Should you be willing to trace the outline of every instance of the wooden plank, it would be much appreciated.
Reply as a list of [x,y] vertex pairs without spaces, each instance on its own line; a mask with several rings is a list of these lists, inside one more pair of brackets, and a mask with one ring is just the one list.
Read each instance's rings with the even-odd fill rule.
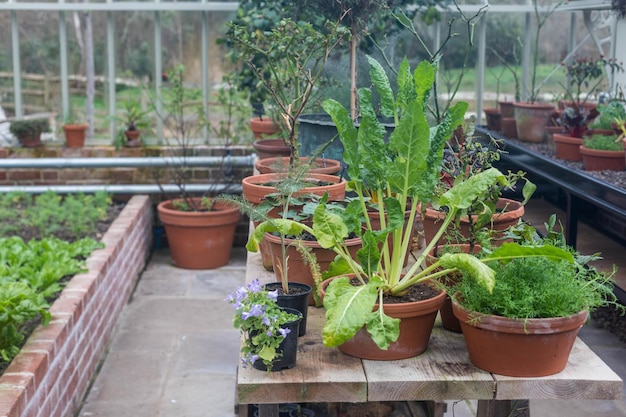
[[260,404],[273,403],[306,402],[367,402],[367,381],[360,360],[346,355],[335,349],[331,349],[324,346],[321,341],[321,330],[324,318],[323,310],[310,306],[307,323],[307,334],[299,339],[297,365],[291,369],[269,373],[257,370],[250,367],[238,369],[237,393],[237,402],[241,404],[256,403]]
[[622,398],[623,380],[595,354],[583,341],[577,338],[572,350],[567,366],[563,371],[555,375],[538,378],[517,378],[495,375],[493,376],[497,381],[497,399],[515,399],[519,398],[534,399],[584,399],[607,400],[618,400]]
[[496,386],[492,375],[475,367],[470,363],[462,335],[443,329],[438,319],[431,335],[428,349],[422,354],[416,357],[402,360],[390,361],[376,361],[364,360],[363,364],[368,379],[369,389],[368,401],[387,401],[433,400],[438,401],[450,399],[494,399]]

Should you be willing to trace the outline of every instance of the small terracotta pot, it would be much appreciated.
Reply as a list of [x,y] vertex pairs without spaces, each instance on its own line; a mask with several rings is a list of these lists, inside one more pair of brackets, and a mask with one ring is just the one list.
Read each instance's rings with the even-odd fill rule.
[[267,136],[274,135],[279,132],[280,128],[276,123],[269,118],[264,118],[256,117],[249,120],[250,128],[253,133],[254,139],[263,139]]
[[513,103],[515,102],[509,101],[499,101],[498,104],[502,118],[514,118],[514,110]]
[[[494,214],[492,218],[491,229],[502,233],[496,234],[493,243],[503,242],[505,240],[499,240],[505,230],[518,223],[519,219],[525,214],[524,206],[520,202],[513,200],[504,198],[500,198],[496,204],[496,208],[502,210],[506,211]],[[424,233],[427,245],[432,240],[439,229],[445,217],[446,213],[427,207],[425,213],[423,222]],[[460,223],[460,233],[464,238],[469,239],[470,235],[469,217],[462,217]],[[472,216],[476,220],[477,216]]]
[[502,132],[507,138],[516,139],[517,137],[517,131],[516,122],[514,117],[502,117],[501,120],[501,126]]
[[597,150],[588,148],[581,144],[579,151],[582,157],[584,170],[589,171],[600,171],[604,170],[617,171],[623,171],[626,167],[626,163],[624,151]]
[[555,147],[556,157],[560,159],[572,161],[582,161],[582,156],[579,149],[582,144],[583,146],[583,138],[578,138],[572,137],[565,134],[560,134],[556,133],[552,135]]
[[484,111],[486,116],[487,126],[488,129],[494,131],[499,131],[502,129],[501,122],[502,116],[498,108],[485,108]]
[[64,124],[63,128],[66,141],[66,146],[72,148],[76,148],[83,147],[85,142],[85,132],[89,125],[83,124]]
[[174,200],[168,200],[161,203],[157,206],[159,218],[164,226],[173,262],[176,266],[187,269],[212,269],[228,264],[233,243],[236,226],[241,216],[238,208],[219,202],[215,203],[212,211],[200,212],[191,212],[181,211],[174,208]]
[[254,141],[252,145],[256,152],[259,159],[264,159],[279,156],[290,156],[291,152],[290,148],[286,145],[283,140],[279,138],[280,139],[259,139]]
[[487,315],[467,310],[453,300],[453,310],[456,317],[460,320],[470,359],[475,366],[492,373],[517,377],[537,377],[555,374],[564,369],[579,330],[587,320],[587,312],[583,311],[567,317],[540,319],[511,319],[499,316]]
[[125,146],[128,147],[137,147],[141,146],[141,140],[139,139],[141,131],[137,130],[126,130],[124,133],[127,140]]
[[[259,173],[264,174],[285,172],[289,170],[290,157],[273,157],[271,158],[260,159],[256,161],[255,166]],[[342,171],[341,162],[337,160],[325,158],[318,158],[311,164],[311,168],[307,172],[314,173],[320,173],[330,175],[334,175]],[[297,163],[298,167],[309,163],[309,157],[300,157]]]
[[551,104],[537,103],[528,103],[516,102],[514,105],[517,130],[517,138],[521,141],[537,143],[543,142],[544,138],[544,130],[550,119],[555,108]]

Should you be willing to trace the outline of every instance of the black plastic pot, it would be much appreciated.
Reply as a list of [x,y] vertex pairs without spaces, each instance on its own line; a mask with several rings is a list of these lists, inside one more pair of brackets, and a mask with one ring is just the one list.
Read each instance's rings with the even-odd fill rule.
[[[277,350],[278,352],[282,352],[282,355],[272,363],[270,371],[274,372],[280,370],[293,368],[296,364],[298,337],[298,329],[303,315],[297,310],[284,307],[284,309],[290,313],[300,315],[298,319],[288,323],[280,327],[291,330],[290,331],[280,344]],[[252,364],[255,369],[266,371],[268,370],[263,361],[259,359]]]
[[[278,294],[277,303],[280,307],[291,308],[298,311],[303,315],[299,327],[298,337],[306,335],[306,329],[308,306],[308,299],[312,290],[311,286],[301,283],[289,282],[289,288],[296,288],[301,289],[295,294]],[[264,288],[269,291],[273,291],[282,287],[282,283],[278,282],[273,282],[264,285]]]

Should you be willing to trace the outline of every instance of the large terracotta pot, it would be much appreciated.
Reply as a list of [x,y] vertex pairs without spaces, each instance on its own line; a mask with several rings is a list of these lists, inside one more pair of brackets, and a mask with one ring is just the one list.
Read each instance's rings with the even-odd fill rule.
[[[469,244],[455,244],[451,245],[439,245],[434,247],[428,254],[426,258],[426,265],[429,266],[436,262],[437,258],[441,256],[447,250],[453,253],[469,253],[476,254],[480,253],[482,249],[480,245],[475,245],[471,248]],[[448,330],[459,333],[462,332],[460,321],[454,315],[452,308],[452,302],[450,297],[447,294],[445,300],[439,311],[443,327]],[[437,279],[448,288],[456,284],[463,275],[459,272],[454,272]]]
[[[493,243],[496,244],[503,242],[497,238],[502,237],[505,230],[518,223],[519,219],[525,214],[524,206],[519,202],[514,200],[503,198],[499,198],[496,204],[496,210],[504,210],[493,215],[490,228],[501,233],[497,233],[494,237]],[[427,207],[424,215],[423,224],[425,238],[427,244],[431,242],[441,225],[445,217],[446,213]],[[469,240],[470,234],[470,225],[468,216],[463,216],[460,221],[460,227],[459,231],[462,237]],[[477,220],[477,216],[475,214],[472,219]],[[443,239],[440,244],[444,243]]]
[[[257,205],[264,202],[268,194],[276,193],[277,189],[269,185],[272,181],[278,180],[286,174],[274,173],[272,174],[262,174],[245,177],[242,181],[242,194],[244,198],[251,203]],[[327,182],[331,185],[304,187],[294,195],[312,194],[322,196],[328,191],[329,197],[329,201],[336,200],[340,200],[345,197],[346,185],[346,180],[333,175],[310,173],[305,180],[320,181]],[[269,271],[273,271],[273,262],[268,243],[265,239],[261,242],[260,249],[263,267]],[[271,217],[277,217],[279,210],[277,207],[267,214]]]
[[618,171],[624,171],[626,164],[624,151],[597,150],[588,148],[581,144],[579,151],[582,157],[584,170],[589,171],[599,171],[603,170]]
[[[373,341],[364,326],[357,332],[354,337],[338,347],[340,351],[354,357],[373,360],[391,360],[404,359],[416,356],[422,353],[426,350],[438,311],[445,300],[446,294],[443,290],[436,296],[426,300],[414,302],[393,304],[385,304],[384,311],[389,317],[401,319],[400,324],[400,333],[398,339],[390,345],[387,350],[380,349]],[[378,309],[377,303],[374,310]]]
[[[290,157],[270,157],[272,158],[258,159],[255,163],[255,168],[262,174],[284,172],[288,171],[289,167]],[[341,171],[341,162],[337,160],[325,158],[318,158],[311,164],[311,168],[307,172],[315,173],[319,173],[331,175],[335,175]],[[300,167],[309,163],[309,157],[300,157],[297,163],[297,167]]]
[[250,118],[250,128],[252,132],[255,139],[263,139],[269,136],[275,135],[279,132],[280,128],[277,124],[268,117],[262,118],[258,117]]
[[485,315],[467,310],[453,300],[453,310],[456,317],[460,320],[470,359],[474,365],[484,370],[497,374],[518,377],[538,377],[556,374],[564,369],[579,330],[587,320],[587,311],[582,311],[569,317],[540,319],[511,319],[499,316]]
[[289,146],[285,145],[284,140],[280,139],[263,139],[255,140],[252,145],[256,152],[259,159],[263,159],[280,156],[289,156],[291,152]]
[[538,103],[528,103],[516,102],[514,105],[517,130],[517,138],[522,141],[538,143],[543,142],[544,138],[544,130],[547,125],[554,110],[554,106],[550,104]]
[[582,161],[582,156],[579,149],[582,144],[583,146],[583,139],[569,136],[565,134],[554,133],[552,136],[555,148],[556,157],[560,159],[572,161]]
[[[309,265],[298,250],[294,245],[294,240],[285,238],[286,249],[288,277],[290,281],[296,281],[311,286],[314,292],[319,291],[315,282]],[[268,242],[273,264],[273,269],[276,277],[276,281],[282,281],[281,272],[284,270],[281,241],[280,237],[266,232],[263,240]],[[328,268],[330,264],[336,257],[336,253],[329,249],[322,248],[317,241],[311,241],[301,240],[302,244],[311,250],[314,254],[321,273],[325,272]],[[344,242],[353,258],[356,258],[356,253],[362,246],[361,238],[348,239]],[[309,305],[315,305],[315,297],[309,297],[308,301]]]
[[161,203],[157,206],[159,218],[164,225],[165,231],[174,265],[187,269],[212,269],[228,264],[234,239],[236,226],[240,219],[240,213],[238,208],[219,202],[215,203],[212,211],[200,212],[191,212],[181,211],[174,208],[174,200],[168,200]]
[[63,127],[67,147],[76,148],[83,147],[85,142],[85,138],[86,130],[89,126],[86,124],[64,124]]
[[[333,175],[311,173],[303,179],[305,182],[318,183],[329,183],[326,185],[318,185],[312,184],[301,189],[294,196],[312,194],[322,196],[328,191],[329,197],[329,201],[340,200],[345,197],[346,185],[346,180]],[[270,174],[262,174],[245,177],[242,181],[242,193],[244,198],[248,201],[254,204],[260,204],[265,201],[266,195],[277,192],[276,187],[270,186],[271,183],[279,180],[286,175],[283,173],[274,173]]]

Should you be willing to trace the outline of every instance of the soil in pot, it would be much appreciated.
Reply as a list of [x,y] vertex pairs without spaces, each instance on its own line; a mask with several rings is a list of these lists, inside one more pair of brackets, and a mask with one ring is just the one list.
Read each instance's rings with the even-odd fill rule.
[[586,321],[588,313],[583,311],[571,316],[560,318],[536,319],[509,319],[504,317],[485,315],[467,310],[453,300],[453,311],[461,323],[471,362],[476,366],[486,371],[502,375],[518,377],[537,377],[555,374],[564,369],[579,330]]

